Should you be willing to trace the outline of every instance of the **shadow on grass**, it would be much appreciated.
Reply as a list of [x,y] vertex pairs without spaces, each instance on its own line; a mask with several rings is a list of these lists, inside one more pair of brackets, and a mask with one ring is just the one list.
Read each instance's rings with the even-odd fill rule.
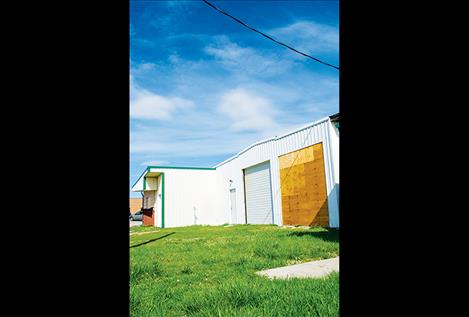
[[130,248],[132,248],[147,244],[155,241],[158,240],[162,239],[171,235],[175,233],[176,232],[172,232],[170,233],[169,233],[165,235],[161,236],[157,238],[152,239],[141,243],[130,246]]
[[320,232],[304,231],[291,232],[286,235],[289,236],[299,236],[297,237],[308,236],[318,238],[324,241],[331,242],[339,242],[339,230],[335,229],[327,229],[327,231]]

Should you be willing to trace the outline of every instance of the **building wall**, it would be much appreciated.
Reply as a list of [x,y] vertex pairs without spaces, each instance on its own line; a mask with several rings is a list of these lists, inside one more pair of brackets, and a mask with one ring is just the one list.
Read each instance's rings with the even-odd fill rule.
[[162,176],[160,175],[157,179],[157,189],[155,192],[155,202],[154,206],[155,218],[155,223],[154,225],[161,228],[162,226],[162,221],[161,217],[162,211]]
[[[250,146],[235,156],[217,165],[215,170],[180,168],[150,168],[148,172],[160,172],[165,174],[164,209],[165,227],[172,227],[185,226],[197,224],[216,225],[233,222],[231,216],[230,189],[236,188],[236,208],[235,223],[246,224],[246,212],[243,173],[244,169],[263,162],[269,161],[271,173],[271,178],[273,213],[273,224],[282,225],[282,208],[279,166],[279,156],[288,153],[322,142],[324,159],[324,166],[330,227],[339,227],[339,206],[338,202],[339,184],[339,138],[338,131],[327,117],[298,131],[282,136],[262,141]],[[156,187],[154,203],[155,207],[155,225],[161,227],[162,193],[162,178],[160,175],[154,183]],[[143,174],[133,187],[134,191],[143,190]]]
[[142,193],[144,193],[143,202],[143,207],[147,209],[148,208],[154,207],[156,204],[156,190],[146,190]]
[[338,185],[338,157],[333,160],[332,155],[338,153],[338,135],[334,136],[330,130],[335,129],[328,118],[325,118],[308,127],[290,134],[260,142],[242,151],[236,156],[221,163],[216,166],[217,170],[218,194],[221,200],[221,208],[226,215],[230,215],[229,188],[236,188],[237,223],[241,224],[246,223],[243,175],[243,169],[266,161],[270,161],[274,220],[275,224],[282,225],[282,216],[280,186],[279,163],[278,156],[284,154],[315,144],[322,142],[324,151],[324,157],[326,180],[326,187],[328,196],[329,224],[332,227],[338,227],[338,205],[337,196],[334,191],[335,185]]
[[339,157],[340,152],[339,149],[339,130],[332,123],[329,128],[330,144],[330,155],[332,159],[332,165],[331,174],[332,174],[330,179],[331,183],[330,187],[329,194],[330,205],[333,206],[332,211],[330,208],[329,216],[329,220],[330,226],[336,228],[340,227],[339,216],[339,209],[340,211],[339,202],[339,191],[340,183],[339,172],[340,168]]
[[144,203],[144,208],[149,208],[153,207],[154,210],[153,221],[152,225],[162,227],[161,215],[162,201],[161,189],[162,185],[162,179],[161,175],[156,177],[150,177],[146,178],[147,185],[145,186],[146,190],[142,191],[144,195],[143,201]]
[[129,204],[130,210],[132,214],[140,210],[142,206],[142,198],[129,198]]
[[[165,227],[172,227],[187,226],[196,224],[213,225],[218,225],[229,222],[226,219],[227,215],[223,214],[224,211],[220,209],[220,204],[216,186],[216,170],[182,169],[160,168],[151,168],[149,172],[160,172],[164,173],[164,217]],[[156,226],[161,227],[162,194],[162,176],[159,176],[158,189],[156,192],[155,207],[156,216],[155,221]]]
[[322,142],[305,148],[279,156],[281,186],[282,214],[282,222],[286,225],[329,226],[329,216],[325,175],[325,168]]

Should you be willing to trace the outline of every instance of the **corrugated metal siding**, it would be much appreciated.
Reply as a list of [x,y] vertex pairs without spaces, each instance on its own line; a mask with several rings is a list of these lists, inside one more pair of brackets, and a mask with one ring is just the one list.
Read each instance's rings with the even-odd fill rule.
[[[333,159],[333,157],[338,156],[338,136],[330,135],[329,129],[334,128],[328,117],[302,129],[286,135],[262,141],[245,149],[238,154],[217,165],[218,178],[223,197],[222,201],[225,202],[222,208],[228,215],[230,214],[229,199],[229,180],[232,180],[231,186],[237,190],[237,206],[238,212],[237,219],[238,223],[246,223],[244,212],[245,208],[244,197],[243,175],[242,170],[246,168],[266,161],[270,161],[271,167],[271,176],[272,196],[274,220],[275,224],[281,225],[282,221],[280,185],[280,180],[278,160],[278,156],[321,142],[323,142],[326,179],[326,185],[328,196],[328,203],[330,223],[330,227],[338,227],[338,197],[334,189],[338,187],[338,158]],[[331,147],[331,137],[337,146]]]
[[[339,176],[339,137],[329,118],[325,118],[292,133],[258,142],[246,148],[236,155],[215,166],[217,170],[199,170],[152,168],[150,172],[165,172],[165,227],[185,226],[195,224],[221,224],[235,221],[240,224],[246,223],[244,179],[243,170],[263,162],[270,161],[270,180],[272,196],[272,204],[274,224],[282,225],[282,217],[279,167],[278,156],[291,152],[322,142],[324,150],[324,165],[326,177],[326,185],[328,197],[329,225],[333,227],[339,227],[339,206],[338,202]],[[155,210],[157,216],[154,224],[161,226],[161,198],[157,195]],[[230,189],[236,189],[236,214],[231,217]],[[142,190],[143,178],[142,176],[131,189],[135,191]],[[158,188],[161,189],[161,182],[158,182]]]
[[270,224],[273,222],[272,211],[272,197],[270,181],[270,162],[267,162],[245,169],[245,179],[247,214],[247,224]]
[[[164,215],[166,228],[173,227],[188,226],[197,224],[212,225],[218,225],[229,222],[230,213],[229,204],[226,210],[222,208],[225,204],[221,202],[219,191],[217,187],[216,176],[216,170],[171,169],[157,168],[151,168],[150,172],[161,172],[165,174]],[[161,226],[161,198],[157,194],[156,215],[155,225]],[[158,183],[158,187],[161,192],[161,183]],[[229,201],[228,195],[226,200]]]
[[339,192],[340,185],[340,181],[339,174],[340,170],[339,161],[339,132],[337,128],[332,124],[329,129],[330,148],[330,152],[332,169],[332,180],[333,178],[332,186],[333,186],[329,195],[329,199],[331,200],[330,205],[333,206],[329,214],[329,222],[331,227],[340,227],[339,214],[340,207],[339,203],[340,191]]
[[236,198],[236,189],[230,189],[230,196],[231,214],[231,224],[236,224],[237,222],[237,217]]

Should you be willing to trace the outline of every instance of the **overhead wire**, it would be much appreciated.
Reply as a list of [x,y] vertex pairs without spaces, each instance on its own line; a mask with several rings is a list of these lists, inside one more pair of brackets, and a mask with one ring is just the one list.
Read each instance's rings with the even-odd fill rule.
[[308,54],[302,52],[288,45],[281,42],[262,32],[248,25],[242,21],[228,13],[220,9],[208,1],[206,0],[201,0],[211,7],[221,13],[229,17],[245,27],[265,37],[270,40],[291,50],[301,55],[314,60],[322,64],[336,69],[339,70],[339,67],[336,66],[323,61]]
[[[248,25],[239,19],[224,11],[220,9],[208,1],[206,0],[201,0],[212,8],[236,21],[236,22],[253,31],[272,41],[289,49],[301,55],[316,61],[324,65],[340,70],[339,67],[323,61],[308,54],[302,52],[286,44],[281,42],[262,32]],[[298,151],[293,161],[289,167],[284,177],[280,181],[279,187],[277,189],[277,194],[273,197],[277,197],[278,192],[280,189],[283,183],[287,178],[289,174],[291,169],[294,165],[299,156],[300,151]],[[312,128],[310,128],[303,141],[301,148],[303,148],[310,134],[311,134]]]

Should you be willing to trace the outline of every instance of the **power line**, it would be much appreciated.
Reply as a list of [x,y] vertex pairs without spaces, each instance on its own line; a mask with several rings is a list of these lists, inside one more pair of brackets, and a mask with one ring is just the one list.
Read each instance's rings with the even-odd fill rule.
[[201,0],[203,1],[208,5],[214,9],[227,16],[249,29],[267,38],[272,41],[285,47],[299,54],[314,60],[320,63],[325,65],[336,69],[339,70],[339,67],[333,65],[322,61],[316,58],[302,52],[301,52],[290,46],[278,41],[274,39],[270,36],[249,26],[240,20],[230,14],[223,11],[206,0]]

